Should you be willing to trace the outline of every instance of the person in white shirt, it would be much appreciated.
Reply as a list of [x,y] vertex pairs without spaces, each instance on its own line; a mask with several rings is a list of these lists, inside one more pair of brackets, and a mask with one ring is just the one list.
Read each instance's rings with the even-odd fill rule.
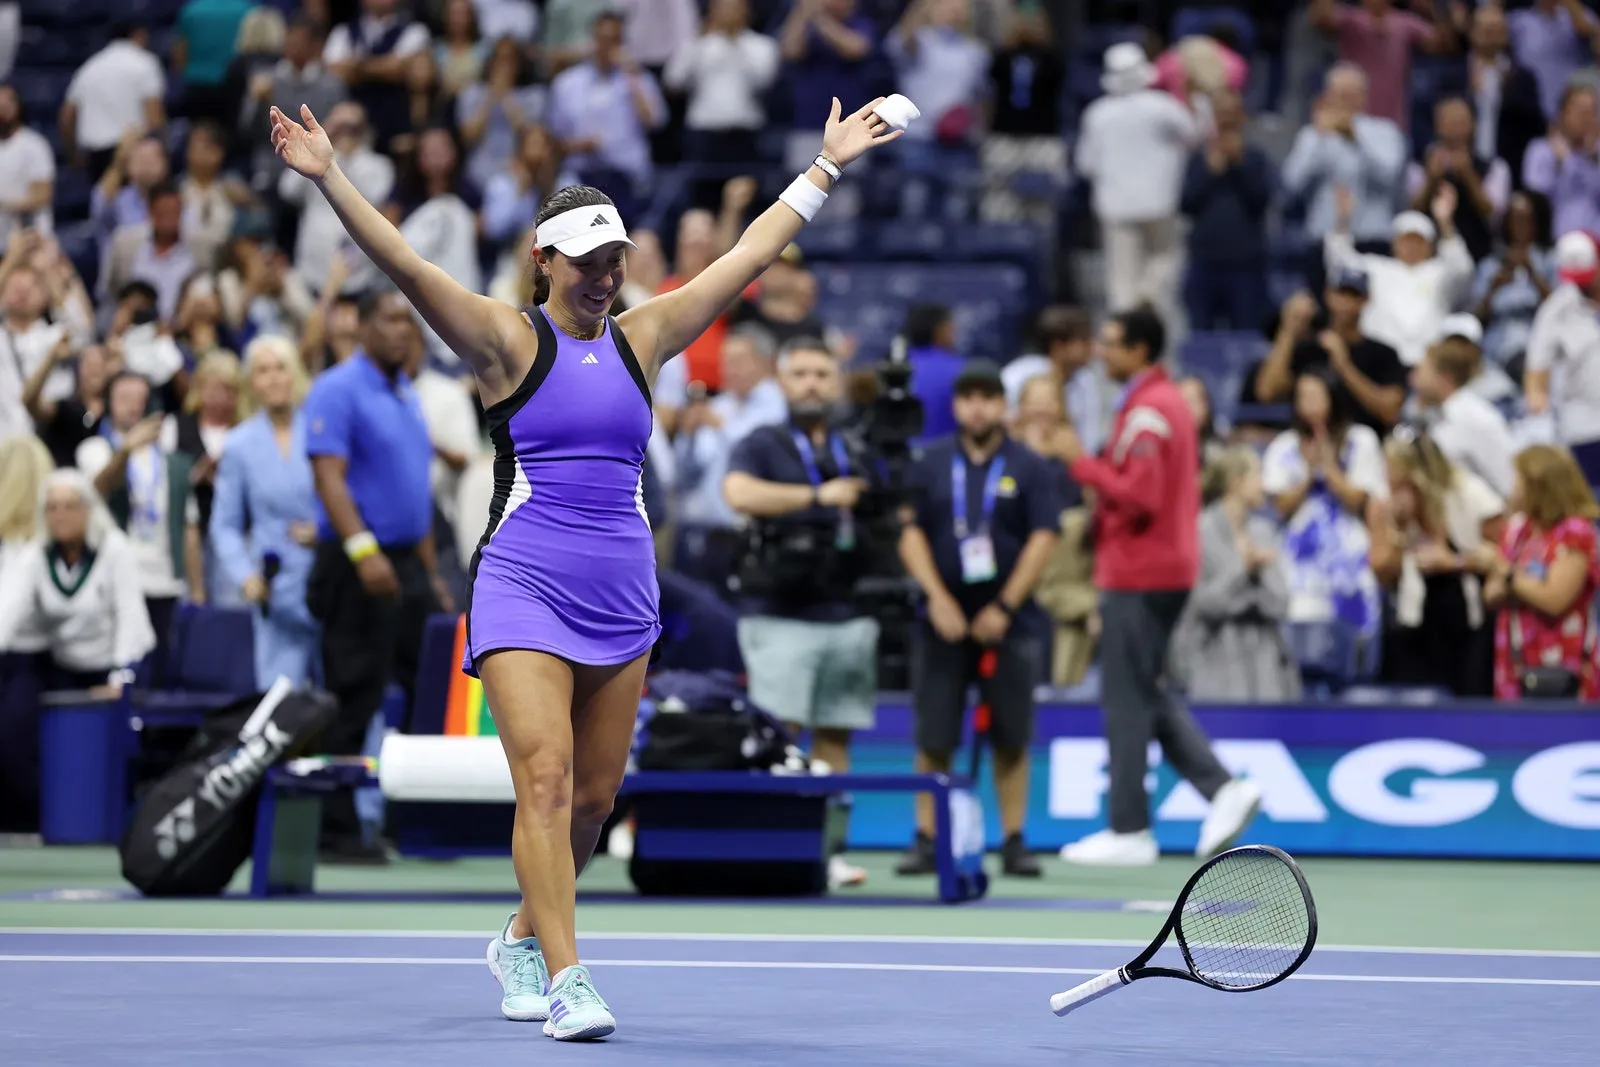
[[758,159],[757,135],[767,121],[761,97],[777,76],[780,54],[776,40],[750,29],[747,0],[712,0],[700,36],[679,48],[666,66],[662,80],[667,89],[688,94],[685,124],[688,134],[686,153],[689,158],[703,162],[747,163]]
[[164,98],[166,82],[161,62],[149,49],[149,31],[142,26],[132,26],[86,61],[72,77],[59,117],[62,143],[72,159],[86,153],[90,176],[95,179],[104,171],[122,138],[131,131],[155,132],[165,126]]
[[1523,383],[1528,412],[1536,416],[1553,414],[1559,439],[1567,445],[1591,486],[1600,486],[1600,306],[1600,250],[1593,235],[1577,231],[1562,235],[1556,246],[1557,271],[1562,283],[1536,312],[1528,344]]
[[1139,44],[1121,43],[1106,49],[1102,82],[1106,95],[1090,104],[1082,116],[1075,162],[1079,174],[1093,185],[1093,210],[1101,224],[1105,262],[1107,308],[1114,313],[1148,301],[1169,321],[1176,308],[1183,263],[1183,247],[1178,214],[1185,168],[1201,136],[1193,113],[1169,93],[1152,88],[1157,73]]
[[[71,340],[64,327],[49,323],[44,314],[47,304],[45,291],[37,274],[31,267],[0,265],[0,347],[0,440],[34,433],[34,423],[24,406],[25,386],[41,365],[50,360],[59,347],[71,351]],[[71,394],[71,374],[62,374],[46,385],[51,400]]]
[[160,413],[150,414],[151,386],[135,373],[125,371],[114,376],[108,386],[108,405],[100,433],[82,442],[76,451],[76,466],[93,484],[130,541],[130,569],[136,576],[161,647],[178,599],[187,592],[203,603],[203,569],[198,506],[190,490],[189,475],[194,463],[191,456],[163,451],[160,440],[164,418]]
[[[400,232],[425,260],[438,266],[455,281],[471,292],[482,293],[483,283],[477,248],[478,218],[458,195],[460,155],[453,135],[444,127],[432,127],[418,134],[416,170],[422,201],[401,223]],[[454,365],[458,358],[432,328],[423,323],[422,328],[429,353],[443,363]]]
[[34,649],[41,637],[52,661],[52,688],[88,689],[100,696],[114,697],[133,680],[133,669],[157,644],[128,539],[117,528],[100,497],[82,472],[66,467],[49,473],[41,488],[37,539],[21,551],[7,571],[7,580],[0,583],[0,650],[10,651],[21,644]]
[[1431,439],[1451,462],[1481,479],[1503,498],[1510,497],[1515,476],[1513,462],[1515,451],[1506,420],[1493,405],[1467,387],[1481,363],[1481,355],[1468,339],[1452,336],[1432,346],[1411,373],[1411,388],[1423,412]]
[[1433,219],[1417,211],[1404,211],[1393,219],[1392,256],[1358,253],[1348,228],[1354,205],[1353,194],[1341,187],[1337,192],[1339,220],[1324,242],[1328,274],[1352,267],[1367,273],[1370,297],[1361,318],[1362,334],[1395,348],[1405,366],[1415,366],[1438,335],[1444,319],[1465,296],[1476,267],[1453,222],[1459,196],[1452,185],[1441,186],[1432,204]]
[[[295,269],[311,288],[320,292],[328,278],[329,267],[334,255],[345,254],[350,266],[340,292],[348,294],[363,292],[378,283],[378,273],[369,260],[346,236],[336,214],[322,196],[308,196],[312,183],[286,167],[279,180],[278,193],[287,202],[302,206],[295,249]],[[352,100],[337,105],[321,122],[332,143],[339,168],[370,203],[387,203],[396,183],[393,162],[372,149],[365,110]]]
[[4,247],[14,230],[29,228],[42,233],[53,232],[52,206],[55,174],[54,155],[49,143],[42,135],[24,125],[25,115],[20,96],[14,87],[0,84],[0,248]]

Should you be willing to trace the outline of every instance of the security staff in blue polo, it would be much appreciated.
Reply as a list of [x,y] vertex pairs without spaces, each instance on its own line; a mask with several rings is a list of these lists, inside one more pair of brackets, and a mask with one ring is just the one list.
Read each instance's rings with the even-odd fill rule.
[[[916,501],[899,541],[902,563],[925,595],[926,611],[913,646],[912,668],[918,772],[946,772],[960,743],[968,689],[975,683],[991,714],[989,739],[1004,838],[1001,853],[1004,874],[1036,878],[1042,871],[1023,841],[1034,712],[1033,691],[1039,678],[1044,619],[1032,602],[1037,580],[1054,547],[1064,502],[1059,472],[1024,445],[1009,438],[1005,430],[1006,400],[999,367],[986,360],[969,361],[954,383],[952,405],[958,433],[929,443],[913,470]],[[916,839],[896,871],[905,875],[934,870],[932,798],[918,795]],[[979,669],[987,660],[993,672]]]
[[[366,296],[360,304],[361,348],[316,379],[303,407],[308,452],[319,502],[319,539],[307,588],[307,608],[321,623],[325,687],[339,700],[340,714],[325,734],[323,752],[332,755],[359,755],[371,721],[390,682],[412,687],[425,616],[436,608],[451,609],[448,592],[439,579],[432,535],[431,444],[419,400],[403,368],[413,340],[412,309],[398,293],[384,292]],[[324,805],[321,852],[328,861],[382,862],[383,849],[363,840],[352,793],[330,798]]]
[[[778,357],[778,380],[788,404],[788,422],[757,428],[733,447],[722,487],[730,508],[749,518],[751,536],[741,567],[738,636],[752,700],[782,720],[811,732],[811,755],[840,773],[849,769],[850,733],[875,725],[879,623],[853,603],[853,590],[867,559],[856,510],[867,487],[868,457],[830,422],[842,395],[842,376],[835,358],[819,338],[796,338],[784,346]],[[867,873],[836,854],[830,858],[829,879],[834,886],[859,884]]]

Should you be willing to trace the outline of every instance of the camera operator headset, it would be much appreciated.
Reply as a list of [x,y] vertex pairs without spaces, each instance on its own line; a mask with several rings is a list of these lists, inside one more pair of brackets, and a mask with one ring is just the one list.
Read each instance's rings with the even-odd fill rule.
[[[802,337],[786,344],[778,356],[778,378],[788,405],[787,422],[758,428],[734,447],[722,487],[728,506],[751,520],[750,538],[741,572],[739,644],[748,671],[750,699],[784,721],[811,730],[812,756],[838,771],[847,770],[850,733],[875,723],[877,622],[852,603],[852,588],[863,552],[853,511],[866,488],[867,457],[829,424],[843,391],[839,364],[821,340]],[[859,884],[866,874],[835,856],[830,859],[829,880],[834,884]]]

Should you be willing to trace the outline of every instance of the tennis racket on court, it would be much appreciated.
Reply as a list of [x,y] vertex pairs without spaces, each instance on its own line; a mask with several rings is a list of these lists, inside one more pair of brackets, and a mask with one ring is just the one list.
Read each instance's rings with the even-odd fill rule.
[[[1178,978],[1230,993],[1266,989],[1292,975],[1312,953],[1317,933],[1316,909],[1309,886],[1294,860],[1281,850],[1265,845],[1248,845],[1225,851],[1201,866],[1189,879],[1158,936],[1132,962],[1051,997],[1051,1010],[1060,1017],[1142,978],[1157,977]],[[1183,969],[1148,965],[1173,934],[1187,968]]]

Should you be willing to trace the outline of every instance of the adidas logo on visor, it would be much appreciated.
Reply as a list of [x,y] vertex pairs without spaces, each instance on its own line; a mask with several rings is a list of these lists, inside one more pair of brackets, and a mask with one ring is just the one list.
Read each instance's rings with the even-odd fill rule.
[[602,214],[601,215],[597,215],[591,224],[591,228],[607,225],[609,220]]

